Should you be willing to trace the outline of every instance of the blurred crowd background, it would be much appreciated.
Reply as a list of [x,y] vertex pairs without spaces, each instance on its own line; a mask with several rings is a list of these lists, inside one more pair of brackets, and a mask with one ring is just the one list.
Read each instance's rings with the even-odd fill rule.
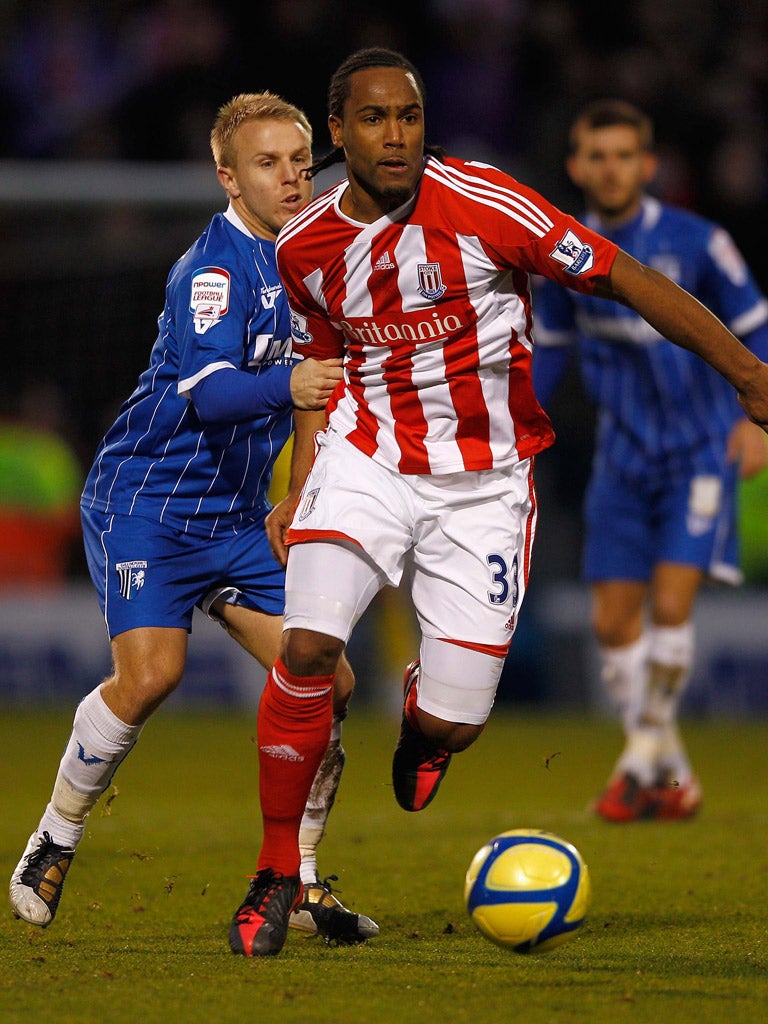
[[[768,211],[768,4],[763,0],[649,0],[610,4],[595,0],[399,0],[373,4],[318,0],[263,0],[246,5],[203,0],[5,0],[0,5],[0,277],[6,301],[1,315],[5,369],[0,380],[0,510],[4,552],[0,553],[0,589],[18,578],[86,579],[74,507],[97,441],[147,361],[169,268],[223,203],[207,141],[217,108],[237,92],[273,89],[305,109],[314,127],[316,154],[327,151],[326,93],[329,76],[346,55],[360,46],[385,45],[404,51],[421,69],[427,89],[428,139],[452,153],[493,162],[576,214],[580,201],[563,172],[570,117],[589,99],[618,96],[642,106],[655,120],[661,165],[653,190],[660,196],[718,220],[728,228],[768,293],[768,257],[763,242]],[[592,414],[574,379],[557,406],[558,443],[537,467],[542,513],[534,579],[577,579],[581,492],[591,454]],[[25,500],[53,519],[31,547],[15,512]],[[23,553],[46,543],[58,556],[46,570]],[[751,555],[751,582],[768,584],[766,559]]]
[[454,150],[484,154],[559,197],[564,185],[561,169],[564,131],[571,113],[589,98],[619,94],[643,106],[656,120],[664,158],[660,187],[676,199],[731,219],[747,238],[750,213],[766,202],[766,101],[768,94],[768,8],[762,0],[640,0],[609,5],[595,0],[390,0],[385,4],[346,3],[335,0],[264,0],[247,5],[197,0],[5,0],[0,7],[0,43],[3,99],[0,142],[5,156],[21,158],[167,160],[208,159],[207,134],[217,106],[235,92],[270,87],[304,107],[316,129],[320,148],[325,144],[325,95],[329,74],[352,49],[369,44],[389,45],[405,51],[422,70],[428,90],[430,135]]

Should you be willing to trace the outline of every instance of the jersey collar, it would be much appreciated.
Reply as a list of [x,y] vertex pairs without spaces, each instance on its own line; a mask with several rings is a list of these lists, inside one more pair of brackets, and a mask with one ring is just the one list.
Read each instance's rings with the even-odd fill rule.
[[224,213],[224,217],[238,230],[253,240],[257,240],[257,237],[247,228],[245,224],[236,212],[230,203],[227,209]]
[[596,213],[588,211],[583,222],[591,229],[611,239],[615,239],[625,233],[631,234],[638,228],[645,230],[651,230],[658,221],[662,211],[662,205],[659,200],[654,197],[647,195],[642,198],[640,210],[629,220],[617,225],[606,225]]

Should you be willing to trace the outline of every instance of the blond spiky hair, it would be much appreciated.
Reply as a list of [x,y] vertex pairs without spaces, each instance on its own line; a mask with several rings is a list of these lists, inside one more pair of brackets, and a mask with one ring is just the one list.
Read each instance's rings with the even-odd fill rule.
[[244,122],[252,120],[280,120],[293,122],[306,132],[311,148],[312,140],[312,129],[306,116],[299,108],[289,103],[276,94],[266,91],[253,94],[242,93],[232,98],[219,109],[210,137],[211,149],[217,166],[231,166],[234,161],[232,141],[238,129]]

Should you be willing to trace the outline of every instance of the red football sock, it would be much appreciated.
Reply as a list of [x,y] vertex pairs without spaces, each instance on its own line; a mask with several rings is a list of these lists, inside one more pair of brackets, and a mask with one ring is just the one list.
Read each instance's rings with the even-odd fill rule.
[[279,658],[267,678],[258,709],[257,728],[260,774],[260,794],[263,825],[263,839],[257,868],[270,867],[287,875],[298,875],[300,862],[298,839],[299,826],[316,772],[329,743],[332,724],[332,702],[333,676],[303,677],[291,675]]

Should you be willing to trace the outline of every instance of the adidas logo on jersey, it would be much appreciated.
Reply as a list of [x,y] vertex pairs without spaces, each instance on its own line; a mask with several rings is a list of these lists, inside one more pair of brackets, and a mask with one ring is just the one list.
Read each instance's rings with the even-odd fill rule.
[[288,744],[278,744],[276,745],[266,745],[260,747],[260,751],[266,755],[276,759],[294,762],[300,762],[304,760],[304,757]]
[[390,270],[395,269],[395,264],[391,260],[388,249],[375,263],[373,267],[373,271],[382,270]]

